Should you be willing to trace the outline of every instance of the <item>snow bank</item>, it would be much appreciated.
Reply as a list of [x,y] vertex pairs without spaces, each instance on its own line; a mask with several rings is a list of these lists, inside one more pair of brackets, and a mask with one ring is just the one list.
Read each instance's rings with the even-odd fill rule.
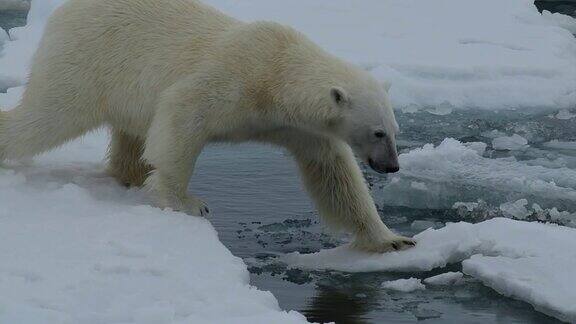
[[[128,191],[118,186],[106,175],[100,163],[82,162],[87,156],[85,151],[96,147],[101,154],[104,136],[94,136],[85,140],[80,150],[75,145],[51,154],[33,166],[23,166],[0,170],[0,309],[0,323],[188,323],[241,322],[251,323],[292,322],[306,322],[300,314],[281,312],[275,299],[270,293],[257,290],[249,285],[249,275],[242,260],[233,256],[218,240],[216,232],[207,220],[145,206],[146,199],[135,191]],[[102,156],[91,151],[92,159],[97,160]]]
[[[371,70],[377,78],[392,82],[391,96],[393,103],[399,108],[411,107],[412,111],[423,108],[442,114],[448,113],[455,108],[469,108],[498,109],[527,107],[549,109],[573,108],[576,104],[576,40],[567,28],[572,29],[574,18],[557,14],[539,13],[531,0],[436,0],[366,0],[361,2],[346,0],[320,0],[312,2],[305,0],[282,1],[258,0],[231,1],[227,0],[205,0],[210,4],[234,16],[247,20],[266,19],[289,24],[304,32],[331,52]],[[7,47],[0,74],[0,82],[14,84],[23,82],[23,65],[17,63],[28,60],[40,33],[24,33],[20,28],[11,32],[15,38],[30,37],[27,41]],[[41,30],[44,19],[38,19],[48,14],[61,0],[43,0],[34,2],[31,16],[33,23],[24,29]]]
[[[123,189],[106,175],[102,161],[108,141],[106,134],[102,132],[88,136],[61,149],[42,156],[33,164],[0,166],[0,323],[119,323],[304,323],[306,319],[298,313],[281,311],[274,296],[250,286],[247,268],[241,259],[235,257],[221,244],[215,231],[207,220],[147,206],[148,201],[139,191]],[[1,73],[22,81],[27,63],[35,48],[47,16],[61,1],[33,1],[28,26],[12,32],[17,41],[11,42],[0,62]],[[0,106],[6,108],[15,107],[22,93],[23,87],[9,89],[8,94],[0,94]]]
[[463,261],[463,271],[503,294],[528,302],[542,312],[566,321],[576,322],[576,282],[573,277],[576,266],[576,229],[540,223],[516,221],[504,218],[497,218],[476,224],[464,223],[450,223],[444,228],[436,230],[429,229],[415,236],[418,243],[414,249],[384,254],[365,254],[351,250],[347,245],[311,254],[294,253],[283,256],[283,260],[292,266],[313,269],[330,269],[351,272],[394,271],[427,271],[453,263]]

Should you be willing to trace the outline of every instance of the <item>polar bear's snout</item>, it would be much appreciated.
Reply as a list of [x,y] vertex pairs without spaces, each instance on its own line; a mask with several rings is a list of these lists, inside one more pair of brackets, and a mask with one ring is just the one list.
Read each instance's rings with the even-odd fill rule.
[[394,138],[387,137],[381,142],[374,145],[370,151],[368,155],[367,161],[370,167],[375,171],[381,173],[394,173],[398,172],[400,168],[396,146]]
[[400,168],[397,157],[396,158],[376,159],[370,157],[369,159],[368,157],[368,163],[373,170],[380,173],[394,173],[399,172]]

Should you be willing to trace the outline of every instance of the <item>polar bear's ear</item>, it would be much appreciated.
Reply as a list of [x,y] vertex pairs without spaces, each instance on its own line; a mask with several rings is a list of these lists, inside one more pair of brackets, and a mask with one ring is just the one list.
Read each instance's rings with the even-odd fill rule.
[[392,85],[389,81],[383,81],[382,84],[382,86],[386,92],[389,92]]
[[349,103],[349,99],[348,95],[344,89],[340,87],[332,87],[330,91],[330,95],[334,103],[338,105],[339,106],[345,106]]

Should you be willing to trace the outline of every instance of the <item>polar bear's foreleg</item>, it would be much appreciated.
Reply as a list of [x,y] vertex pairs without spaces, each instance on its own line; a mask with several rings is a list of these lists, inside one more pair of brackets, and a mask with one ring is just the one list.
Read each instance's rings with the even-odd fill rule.
[[182,110],[182,105],[177,94],[173,94],[165,97],[162,101],[151,124],[145,144],[144,159],[155,168],[145,182],[145,186],[152,194],[158,206],[163,208],[167,207],[196,216],[205,216],[209,213],[209,209],[203,201],[187,193],[188,184],[193,172],[195,162],[205,144],[205,139],[202,129],[201,118],[195,116],[196,111],[191,107]]
[[152,166],[145,162],[142,157],[144,150],[144,140],[130,135],[120,130],[115,129],[112,133],[112,137],[108,152],[108,172],[118,180],[122,184],[126,186],[132,186],[139,187],[143,185],[146,178],[152,170]]
[[351,231],[355,236],[354,247],[363,251],[376,252],[383,252],[406,249],[416,245],[414,240],[394,234],[381,220],[360,169],[349,146],[343,142],[318,136],[310,136],[313,138],[299,139],[292,137],[292,142],[288,146],[298,162],[303,178],[304,183],[312,197],[321,215],[330,226]]

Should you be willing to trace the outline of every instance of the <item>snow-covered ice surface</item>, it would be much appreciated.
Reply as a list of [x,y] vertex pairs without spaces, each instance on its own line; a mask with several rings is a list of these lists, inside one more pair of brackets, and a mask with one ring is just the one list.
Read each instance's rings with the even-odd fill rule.
[[[443,229],[429,229],[415,236],[418,243],[416,248],[407,251],[378,255],[360,253],[343,246],[310,254],[291,253],[283,257],[284,261],[293,266],[317,269],[327,269],[351,272],[392,271],[427,271],[457,262],[463,262],[463,272],[471,275],[503,294],[528,302],[540,311],[563,320],[571,322],[576,322],[576,282],[573,277],[576,266],[576,229],[553,225],[517,221],[504,218],[497,218],[476,224],[462,222],[447,224]],[[414,283],[402,281],[391,285],[399,289],[415,287]]]
[[301,314],[281,312],[272,293],[260,291],[250,286],[248,273],[242,260],[233,256],[220,242],[214,229],[207,220],[145,206],[140,195],[117,186],[104,172],[100,163],[84,161],[84,157],[91,159],[100,156],[102,143],[98,138],[87,138],[81,147],[68,147],[29,166],[0,169],[0,323],[111,323],[304,323],[304,319]]
[[[391,0],[339,1],[322,0],[311,3],[307,0],[285,1],[252,0],[247,1],[210,0],[208,2],[236,16],[246,19],[268,19],[287,23],[304,32],[332,52],[368,68],[376,75],[391,82],[393,86],[391,92],[393,102],[400,107],[414,106],[444,111],[457,107],[475,107],[488,109],[519,108],[531,107],[555,109],[559,107],[572,108],[576,102],[576,42],[570,31],[561,27],[572,26],[573,18],[558,14],[541,16],[531,0],[437,0]],[[485,23],[488,16],[491,23]]]

